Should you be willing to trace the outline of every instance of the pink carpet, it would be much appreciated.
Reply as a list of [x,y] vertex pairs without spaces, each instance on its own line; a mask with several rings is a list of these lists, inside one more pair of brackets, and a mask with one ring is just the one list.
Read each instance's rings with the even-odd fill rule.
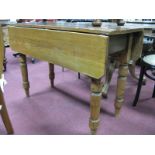
[[[13,57],[10,48],[7,48],[6,56],[8,61],[7,66],[7,72],[4,73],[8,83],[5,88],[5,98],[8,110],[15,134],[34,135],[32,134],[39,135],[52,134],[63,135],[61,134],[89,135],[90,131],[88,126],[88,122],[90,113],[89,111],[90,89],[90,81],[88,77],[81,75],[81,80],[78,79],[77,73],[74,72],[67,69],[63,73],[61,67],[57,66],[55,68],[56,77],[55,80],[55,87],[57,88],[51,89],[48,77],[48,63],[37,60],[35,64],[31,64],[30,58],[28,58],[28,63],[30,87],[30,98],[25,97],[24,91],[22,87],[21,75],[19,65],[17,58]],[[136,82],[129,76],[127,82],[125,101],[119,118],[114,118],[114,103],[116,87],[117,70],[116,69],[109,92],[108,99],[102,99],[101,103],[100,126],[97,133],[102,135],[147,134],[155,134],[155,100],[151,98],[153,89],[153,81],[148,79],[146,85],[142,87],[139,103],[136,108],[132,107],[132,103],[136,92]],[[4,126],[0,117],[0,134],[6,134]],[[139,69],[137,69],[137,73],[139,73]]]

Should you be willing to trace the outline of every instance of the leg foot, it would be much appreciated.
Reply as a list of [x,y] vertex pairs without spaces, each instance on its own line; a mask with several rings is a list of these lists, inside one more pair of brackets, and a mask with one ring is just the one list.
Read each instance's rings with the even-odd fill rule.
[[96,135],[97,130],[91,130],[91,135]]
[[122,100],[116,99],[115,104],[115,117],[119,117],[121,109],[122,103],[123,105],[124,100],[120,99]]

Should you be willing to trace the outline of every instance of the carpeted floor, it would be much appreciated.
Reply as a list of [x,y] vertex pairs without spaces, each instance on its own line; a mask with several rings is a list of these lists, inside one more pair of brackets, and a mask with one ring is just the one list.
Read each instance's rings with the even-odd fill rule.
[[[13,57],[10,48],[7,48],[6,56],[8,61],[7,66],[7,72],[5,73],[5,77],[8,82],[5,88],[5,98],[9,114],[14,128],[15,134],[38,135],[52,134],[60,135],[65,134],[70,135],[89,135],[90,131],[88,125],[89,116],[90,84],[89,78],[81,74],[81,80],[78,79],[77,73],[71,71],[67,69],[63,73],[61,67],[57,66],[55,68],[56,77],[55,78],[55,84],[56,88],[52,90],[48,77],[48,63],[37,60],[35,64],[32,64],[30,58],[28,58],[28,63],[30,87],[30,98],[25,97],[24,91],[22,87],[21,76],[19,65],[17,58]],[[135,108],[131,106],[136,92],[136,82],[132,79],[130,75],[128,77],[124,104],[119,118],[114,118],[114,103],[116,87],[117,71],[116,69],[109,92],[108,99],[102,99],[101,103],[100,126],[97,133],[102,135],[147,134],[155,134],[155,99],[151,99],[153,88],[153,82],[148,79],[147,84],[143,86],[138,106]],[[4,126],[0,117],[0,134],[6,134]],[[137,73],[140,71],[137,67]]]

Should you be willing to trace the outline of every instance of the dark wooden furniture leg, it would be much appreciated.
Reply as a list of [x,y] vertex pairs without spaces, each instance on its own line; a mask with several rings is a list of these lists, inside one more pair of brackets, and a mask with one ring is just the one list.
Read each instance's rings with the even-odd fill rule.
[[52,89],[53,87],[54,89],[54,80],[55,76],[54,69],[54,64],[50,63],[49,64],[49,77]]
[[155,83],[154,85],[154,90],[153,91],[152,98],[155,98]]
[[6,128],[8,134],[13,134],[13,128],[8,114],[4,99],[3,94],[0,88],[0,105],[2,106],[2,110],[1,108],[0,113],[2,117],[3,122]]
[[19,58],[21,70],[22,74],[23,86],[27,97],[29,97],[29,91],[30,85],[28,79],[28,73],[26,60],[26,56],[23,54],[19,54]]
[[137,89],[135,98],[133,104],[133,106],[136,106],[138,101],[141,89],[143,81],[144,73],[144,67],[141,67],[140,76]]
[[100,112],[100,103],[102,91],[102,86],[100,78],[99,80],[97,79],[91,79],[91,95],[90,110],[90,115],[89,126],[92,134],[96,134],[97,129],[99,125],[99,120],[100,122],[99,118]]
[[78,74],[78,79],[82,78],[81,77],[79,71]]

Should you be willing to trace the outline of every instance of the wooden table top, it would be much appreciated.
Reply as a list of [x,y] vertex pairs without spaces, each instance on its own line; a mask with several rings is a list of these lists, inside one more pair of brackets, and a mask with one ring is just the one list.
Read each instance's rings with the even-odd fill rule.
[[155,24],[155,21],[128,21],[125,23],[129,23],[140,24]]
[[21,27],[36,28],[46,29],[57,30],[67,31],[78,32],[89,33],[93,34],[110,35],[126,34],[136,32],[143,31],[143,28],[139,26],[127,25],[123,26],[117,26],[117,24],[115,23],[103,22],[101,26],[102,27],[94,27],[91,22],[80,22],[72,23],[57,21],[59,22],[41,22],[25,23],[11,24],[11,26]]
[[134,27],[136,28],[137,27],[145,29],[155,29],[155,23],[125,23],[125,26]]
[[151,34],[145,34],[145,38],[146,37],[150,38],[155,39],[155,34],[153,33]]

